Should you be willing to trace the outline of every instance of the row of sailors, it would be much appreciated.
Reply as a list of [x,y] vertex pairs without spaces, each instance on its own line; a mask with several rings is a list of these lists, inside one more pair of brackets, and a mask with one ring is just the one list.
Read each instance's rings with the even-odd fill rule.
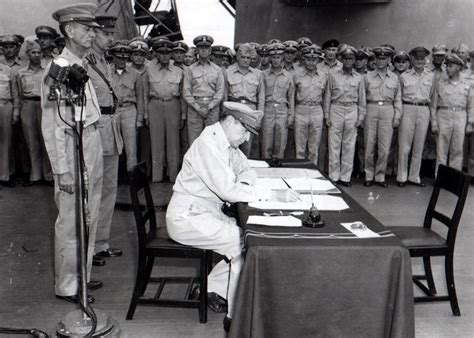
[[[147,43],[145,39],[136,38],[127,43],[114,43],[112,34],[103,44],[95,42],[94,61],[102,65],[116,96],[110,96],[110,89],[106,83],[96,88],[104,114],[124,115],[119,124],[129,169],[140,159],[151,159],[152,181],[160,182],[167,176],[173,182],[178,172],[182,155],[186,149],[199,135],[203,128],[219,119],[220,106],[223,101],[238,101],[265,112],[259,137],[244,144],[241,149],[247,156],[269,158],[308,158],[321,168],[328,170],[331,178],[348,186],[353,169],[355,140],[359,136],[359,162],[365,166],[366,185],[374,181],[385,186],[385,176],[388,158],[392,154],[399,185],[403,186],[407,181],[422,185],[419,175],[421,159],[429,123],[436,129],[436,107],[430,109],[429,105],[433,100],[435,86],[444,73],[444,80],[450,79],[444,64],[459,64],[462,86],[472,75],[471,69],[466,69],[465,46],[461,45],[446,57],[448,48],[441,46],[433,47],[433,66],[430,71],[425,63],[430,52],[422,47],[415,48],[409,53],[394,50],[389,44],[374,49],[362,48],[358,50],[334,40],[328,40],[320,47],[311,43],[307,38],[281,43],[275,39],[261,45],[250,43],[237,45],[235,59],[229,49],[222,46],[212,46],[214,38],[204,35],[194,38],[195,48],[189,48],[184,42],[172,42],[163,38],[156,38]],[[41,115],[38,87],[43,61],[40,67],[34,57],[44,60],[44,45],[39,44],[41,36],[50,30],[44,25],[37,29],[38,42],[27,41],[28,66],[20,68],[12,78],[17,78],[18,103],[15,103],[15,86],[12,86],[13,122],[21,121],[31,163],[29,184],[42,178],[50,182],[52,177],[39,130]],[[439,163],[447,163],[448,152],[453,157],[449,162],[456,167],[462,167],[462,153],[463,141],[457,140],[453,146],[457,151],[449,150],[450,146],[438,141],[437,159]],[[8,183],[12,171],[11,160],[3,160],[3,172],[0,179]],[[439,106],[468,108],[470,89],[463,104],[444,103]],[[5,55],[12,38],[7,36],[1,40]],[[373,101],[378,103],[378,108],[389,112],[372,112]],[[397,155],[389,148],[396,148],[397,143],[401,145]],[[345,104],[344,114],[334,107]],[[105,60],[107,53],[113,61],[113,67]],[[344,67],[344,56],[352,60],[346,62],[351,67]],[[466,116],[466,123],[469,127],[473,119]],[[356,113],[355,122],[347,119]],[[398,128],[398,134],[392,137],[394,128]],[[379,68],[382,58],[387,65]],[[393,72],[387,69],[391,60]],[[357,87],[357,92],[350,93],[352,87]],[[230,65],[226,67],[226,54]],[[395,97],[385,97],[391,92]],[[380,93],[371,94],[376,88]]]

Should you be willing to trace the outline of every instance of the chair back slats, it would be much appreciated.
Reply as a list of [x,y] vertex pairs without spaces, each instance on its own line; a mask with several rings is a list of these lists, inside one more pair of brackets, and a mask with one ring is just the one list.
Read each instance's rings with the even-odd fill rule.
[[[146,166],[145,162],[141,162],[133,167],[131,171],[130,186],[130,194],[136,223],[139,242],[139,248],[145,248],[149,238],[154,237],[150,234],[156,231],[156,218],[154,204],[148,179],[146,172]],[[143,192],[145,202],[145,206],[142,205],[140,195]],[[146,225],[148,224],[149,229],[147,230]]]
[[[457,230],[462,214],[465,203],[468,193],[470,181],[470,176],[461,171],[444,165],[439,165],[438,172],[434,187],[425,217],[424,226],[431,229],[432,221],[434,218],[449,228],[448,231],[446,240],[450,252],[453,252]],[[437,205],[441,190],[448,191],[457,197],[453,213],[451,217],[449,217],[439,211],[435,210]]]

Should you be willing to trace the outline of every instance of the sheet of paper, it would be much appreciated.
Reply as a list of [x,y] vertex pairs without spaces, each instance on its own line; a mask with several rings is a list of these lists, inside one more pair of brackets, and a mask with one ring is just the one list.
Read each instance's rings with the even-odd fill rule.
[[326,192],[328,191],[341,192],[328,180],[319,179],[304,177],[302,178],[286,178],[285,181],[293,190],[298,191],[302,191],[309,192],[313,189],[313,192]]
[[308,169],[300,168],[287,168],[280,167],[276,168],[254,168],[258,175],[258,177],[277,178],[299,178],[303,177],[314,178],[323,178],[322,174],[317,170]]
[[[376,233],[371,230],[366,226],[364,226],[361,230],[357,223],[361,224],[360,223],[362,222],[354,222],[350,223],[341,223],[341,225],[354,234],[358,237],[361,238],[373,238],[379,237],[381,236],[377,233]],[[356,225],[356,227],[353,227],[353,225]]]
[[299,219],[293,216],[270,216],[251,215],[248,219],[247,224],[265,225],[270,226],[274,226],[295,227],[301,227],[303,222]]
[[282,189],[288,189],[288,186],[282,178],[258,178],[257,183],[256,181],[255,186],[259,188],[263,188],[275,190]]
[[[271,201],[265,202],[259,202],[249,203],[249,206],[253,208],[265,210],[308,210],[312,205],[311,199],[311,195],[307,194],[300,194],[300,200],[295,202],[275,202]],[[341,197],[337,196],[327,195],[314,195],[313,198],[314,203],[317,209],[323,211],[339,211],[344,210],[349,208],[345,201]]]
[[259,160],[251,160],[249,159],[248,161],[251,168],[269,168],[269,164],[265,161]]

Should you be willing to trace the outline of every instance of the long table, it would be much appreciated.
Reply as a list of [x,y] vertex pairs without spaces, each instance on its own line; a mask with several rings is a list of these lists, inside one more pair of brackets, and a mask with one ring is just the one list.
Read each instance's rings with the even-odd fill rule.
[[[409,252],[396,237],[344,191],[340,194],[351,208],[340,212],[320,212],[326,224],[324,228],[291,227],[273,227],[247,224],[248,215],[263,214],[262,210],[252,209],[246,204],[238,204],[240,223],[243,228],[246,249],[245,260],[237,292],[231,330],[228,337],[285,337],[414,337],[414,310],[411,265]],[[361,221],[382,237],[376,238],[357,238],[339,223]]]

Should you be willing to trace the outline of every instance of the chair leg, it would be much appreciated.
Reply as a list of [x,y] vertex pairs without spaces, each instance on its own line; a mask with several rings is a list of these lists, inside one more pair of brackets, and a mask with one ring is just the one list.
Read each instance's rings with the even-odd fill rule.
[[136,309],[139,297],[143,294],[142,290],[146,289],[146,284],[148,281],[148,279],[145,279],[144,276],[146,269],[146,257],[147,256],[143,255],[139,257],[138,264],[136,279],[133,293],[129,308],[126,316],[126,320],[132,320]]
[[452,254],[448,254],[445,258],[445,268],[446,280],[449,298],[452,310],[453,315],[456,316],[461,316],[460,310],[458,304],[455,286],[453,270],[453,256]]
[[147,258],[146,265],[144,273],[144,280],[143,287],[141,290],[140,296],[143,296],[144,292],[145,294],[147,284],[148,284],[151,274],[153,268],[155,256],[148,256]]
[[202,252],[200,260],[200,288],[199,311],[199,319],[200,323],[207,323],[207,281],[208,273],[209,259],[212,259],[212,255],[210,255],[206,252]]
[[430,292],[432,296],[436,295],[437,291],[435,285],[432,271],[430,257],[428,256],[423,256],[423,263],[428,286]]

